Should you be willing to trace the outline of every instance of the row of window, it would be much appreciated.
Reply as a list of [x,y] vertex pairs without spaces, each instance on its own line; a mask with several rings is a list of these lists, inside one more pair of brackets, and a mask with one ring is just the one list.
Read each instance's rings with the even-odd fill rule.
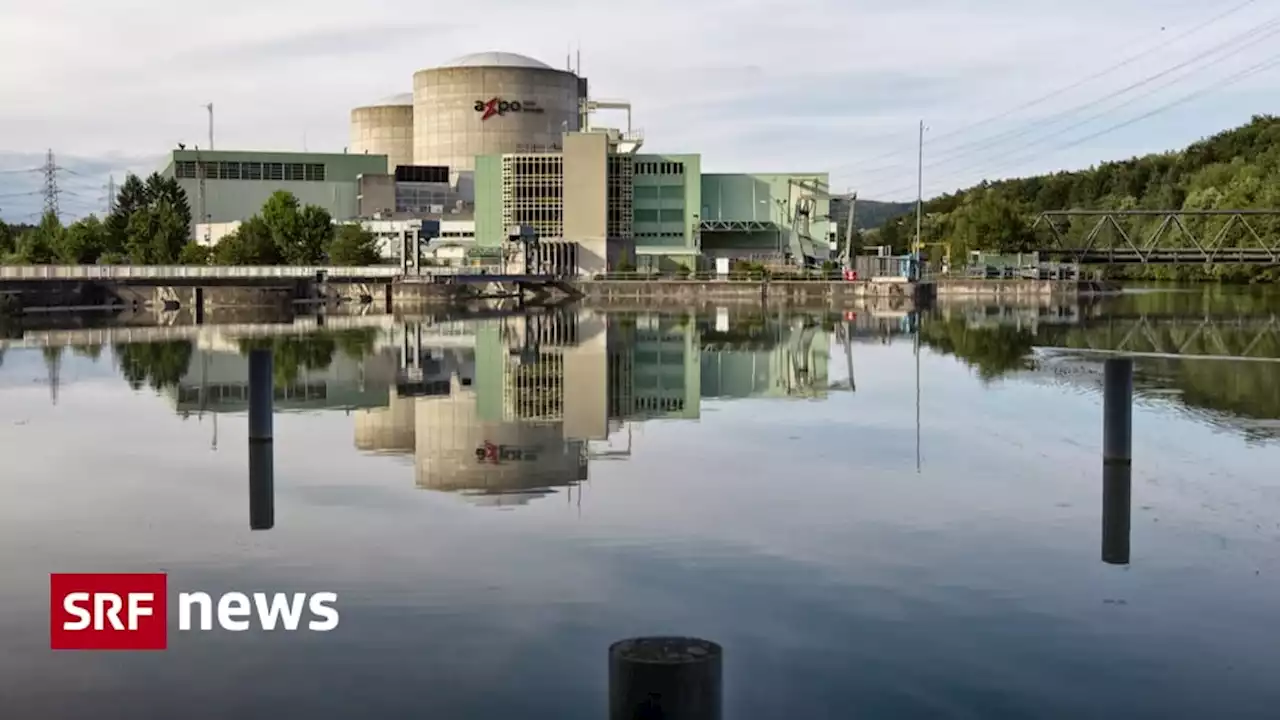
[[633,213],[635,223],[671,222],[684,222],[684,208],[655,210],[657,209],[652,209],[636,208]]
[[636,239],[657,238],[678,238],[682,239],[686,236],[681,232],[637,232],[633,234]]
[[449,183],[449,168],[445,166],[400,165],[395,168],[395,182],[444,183]]
[[684,408],[684,400],[681,398],[669,398],[637,397],[635,400],[635,410],[639,412],[671,412],[676,413],[683,412]]
[[685,197],[685,189],[683,185],[656,186],[645,186],[636,186],[633,191],[635,199],[640,200],[670,199],[681,200]]
[[182,179],[241,180],[294,181],[310,181],[323,182],[326,178],[326,168],[324,164],[217,161],[195,162],[197,161],[177,161],[174,165],[175,178]]
[[638,175],[642,174],[647,175],[684,175],[684,167],[682,162],[646,162],[634,162],[634,173]]
[[[179,403],[199,403],[203,392],[205,402],[215,403],[220,402],[247,402],[249,397],[249,388],[247,383],[230,383],[218,384],[213,383],[202,386],[183,386],[179,388]],[[327,399],[327,386],[324,382],[304,383],[296,382],[286,386],[276,386],[273,390],[274,399],[280,401],[321,400]]]

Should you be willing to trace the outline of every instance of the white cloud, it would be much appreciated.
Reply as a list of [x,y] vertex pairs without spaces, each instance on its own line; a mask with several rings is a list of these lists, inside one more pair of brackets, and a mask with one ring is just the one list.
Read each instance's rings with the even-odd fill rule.
[[[831,169],[835,187],[855,185],[868,197],[914,195],[916,121],[928,118],[932,153],[1035,122],[1166,69],[1271,19],[1268,0],[1259,0],[1201,31],[1106,76],[1004,120],[946,138],[956,130],[1062,87],[1191,29],[1243,1],[1058,0],[797,0],[654,0],[625,6],[581,0],[479,0],[442,7],[409,0],[339,3],[328,0],[230,0],[213,5],[185,0],[51,0],[41,3],[0,2],[0,151],[37,154],[50,146],[65,156],[152,158],[178,142],[199,143],[206,133],[203,103],[215,102],[219,147],[338,150],[346,144],[349,109],[374,98],[410,90],[414,71],[464,53],[495,49],[524,53],[561,66],[569,48],[581,44],[583,70],[600,96],[629,98],[651,149],[703,153],[707,170]],[[1275,73],[1264,74],[1129,128],[1058,152],[1056,146],[1137,115],[1265,59],[1274,43],[1265,40],[1212,67],[1168,77],[1169,87],[1072,133],[1026,144],[1055,127],[992,147],[990,163],[981,154],[926,171],[928,192],[946,190],[990,176],[1031,173],[1175,147],[1275,108]],[[23,189],[0,173],[0,195]]]

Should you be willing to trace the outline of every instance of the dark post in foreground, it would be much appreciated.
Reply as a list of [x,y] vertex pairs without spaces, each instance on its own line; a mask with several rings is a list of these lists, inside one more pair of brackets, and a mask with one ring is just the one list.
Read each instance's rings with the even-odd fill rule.
[[1131,503],[1131,466],[1133,363],[1132,358],[1114,358],[1104,361],[1104,431],[1103,464],[1102,559],[1107,564],[1127,565],[1130,559]]
[[274,466],[273,431],[273,362],[272,351],[268,349],[252,349],[249,354],[249,471],[250,529],[255,530],[268,530],[274,527],[274,493],[273,482]]
[[722,716],[722,648],[716,643],[695,638],[677,637],[653,637],[622,640],[609,647],[609,720],[720,720]]

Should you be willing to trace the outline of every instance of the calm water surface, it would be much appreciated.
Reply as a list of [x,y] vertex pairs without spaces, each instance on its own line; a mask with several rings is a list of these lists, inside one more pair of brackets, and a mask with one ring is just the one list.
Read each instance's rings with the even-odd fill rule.
[[[1280,358],[1280,329],[1267,302],[1157,292],[1091,306],[1030,310],[961,305],[921,318],[918,355],[911,317],[856,317],[848,345],[834,318],[588,314],[535,327],[518,319],[385,327],[257,342],[275,350],[274,528],[250,531],[245,341],[232,338],[45,350],[9,346],[0,365],[0,570],[0,716],[7,718],[533,717],[567,719],[605,716],[607,645],[629,635],[677,633],[704,636],[724,645],[726,718],[1276,717],[1280,549],[1280,363],[1160,357],[1137,362],[1130,564],[1101,562],[1101,356],[1045,351],[1044,346],[1255,358]],[[170,590],[338,592],[341,625],[331,633],[171,633],[168,653],[54,653],[48,649],[48,573],[168,571]],[[488,441],[506,449],[498,463],[476,460]]]

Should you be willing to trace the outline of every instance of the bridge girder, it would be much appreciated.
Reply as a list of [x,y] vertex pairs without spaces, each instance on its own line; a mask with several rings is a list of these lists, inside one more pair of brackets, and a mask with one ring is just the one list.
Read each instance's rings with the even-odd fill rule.
[[[1067,210],[1042,212],[1032,226],[1032,230],[1048,229],[1048,243],[1036,249],[1047,256],[1068,257],[1081,264],[1280,264],[1280,236],[1264,239],[1270,233],[1260,233],[1249,218],[1280,218],[1280,210],[1189,210],[1167,211],[1137,210]],[[1083,240],[1070,240],[1059,225],[1060,221],[1097,218]],[[1188,224],[1189,219],[1205,220],[1209,218],[1226,218],[1213,236],[1199,237]],[[1138,230],[1126,229],[1121,219],[1145,218],[1155,222],[1154,229],[1144,235]],[[1107,229],[1114,231],[1110,243],[1103,240]],[[1228,242],[1231,237],[1241,238],[1234,242]],[[1169,242],[1178,237],[1180,242]]]

